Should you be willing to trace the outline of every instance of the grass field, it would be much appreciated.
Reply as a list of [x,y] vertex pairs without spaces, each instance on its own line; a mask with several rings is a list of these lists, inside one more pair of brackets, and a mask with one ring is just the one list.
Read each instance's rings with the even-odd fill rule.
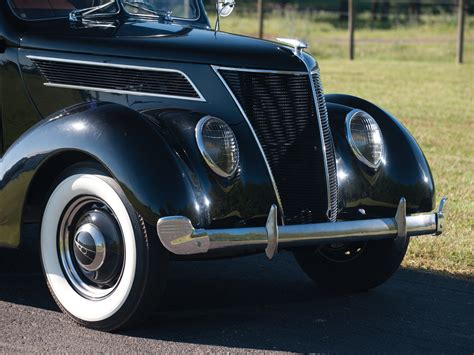
[[[410,61],[439,62],[451,62],[455,61],[456,41],[456,17],[452,15],[422,16],[420,22],[409,22],[393,20],[385,24],[381,23],[372,24],[369,18],[370,14],[359,14],[356,24],[356,56],[357,60]],[[288,11],[283,14],[277,11],[267,14],[264,29],[264,36],[268,39],[279,37],[299,38],[304,40],[310,45],[311,51],[319,60],[348,57],[348,41],[347,24],[339,21],[336,15],[327,13],[312,14],[304,12],[296,12]],[[258,23],[255,13],[245,11],[239,14],[237,7],[236,14],[222,20],[221,25],[222,30],[234,33],[256,36],[258,32]],[[466,62],[474,62],[474,16],[466,18],[466,29],[465,56]]]
[[321,65],[326,92],[346,92],[369,99],[385,108],[401,120],[411,131],[423,149],[431,166],[437,186],[438,201],[444,194],[448,196],[446,234],[440,238],[428,237],[413,239],[405,262],[406,266],[448,273],[464,277],[474,278],[474,84],[473,80],[474,65],[470,64],[462,66],[449,63],[441,63],[431,64],[415,62],[360,61],[352,63],[336,60],[321,60]]
[[[359,42],[356,54],[358,60],[351,62],[347,61],[347,34],[344,28],[330,20],[326,21],[303,14],[296,20],[295,14],[290,13],[283,16],[269,16],[266,22],[266,37],[270,39],[280,36],[303,38],[310,43],[312,52],[320,61],[326,93],[342,92],[364,97],[382,106],[401,120],[411,131],[422,147],[431,165],[437,186],[438,201],[443,195],[449,196],[446,232],[441,238],[429,237],[413,239],[404,266],[451,274],[460,277],[474,278],[474,26],[474,19],[469,17],[466,32],[466,65],[454,65],[456,24],[453,16],[423,17],[421,24],[392,25],[388,28],[372,28],[362,21],[356,36]],[[254,36],[257,30],[256,17],[238,15],[222,20],[222,30]]]

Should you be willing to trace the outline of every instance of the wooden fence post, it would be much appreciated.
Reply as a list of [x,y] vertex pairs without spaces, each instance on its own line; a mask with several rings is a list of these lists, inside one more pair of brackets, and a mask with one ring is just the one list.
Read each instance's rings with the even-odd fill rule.
[[463,63],[464,48],[464,38],[465,16],[465,1],[463,0],[458,0],[458,20],[457,43],[457,50],[456,61],[459,65]]
[[354,60],[355,56],[355,51],[354,34],[355,30],[354,25],[354,3],[353,5],[354,0],[349,0],[348,3],[348,20],[349,40],[349,58],[351,61]]
[[257,4],[258,22],[259,26],[258,31],[259,38],[261,38],[262,40],[264,33],[264,7],[263,0],[257,0]]

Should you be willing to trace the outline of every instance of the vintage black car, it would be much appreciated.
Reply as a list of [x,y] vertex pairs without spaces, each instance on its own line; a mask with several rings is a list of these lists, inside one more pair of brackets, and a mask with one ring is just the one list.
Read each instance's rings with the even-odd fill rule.
[[[158,303],[166,280],[169,257],[182,260],[228,257],[264,252],[272,260],[279,249],[293,252],[302,269],[324,290],[343,292],[367,290],[383,283],[396,271],[404,257],[411,236],[442,234],[444,198],[435,213],[435,186],[428,163],[413,137],[392,115],[368,101],[348,95],[324,95],[318,63],[304,51],[304,42],[288,39],[271,42],[221,32],[209,23],[202,0],[3,0],[0,7],[0,246],[7,248],[37,248],[49,288],[59,307],[80,324],[103,330],[113,330],[139,322]],[[228,15],[235,4],[218,0],[216,8],[220,15]]]

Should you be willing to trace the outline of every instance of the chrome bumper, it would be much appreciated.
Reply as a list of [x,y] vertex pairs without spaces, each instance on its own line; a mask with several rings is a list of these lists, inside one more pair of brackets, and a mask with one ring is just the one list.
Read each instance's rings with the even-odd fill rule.
[[270,211],[266,226],[262,227],[205,230],[201,229],[195,229],[188,218],[180,216],[160,218],[157,224],[157,231],[162,244],[172,253],[178,255],[190,255],[206,253],[212,250],[223,249],[249,248],[264,249],[268,258],[272,259],[276,254],[279,246],[288,247],[344,242],[377,240],[395,238],[404,238],[408,236],[431,235],[440,235],[443,231],[444,218],[443,211],[447,198],[442,198],[437,212],[433,213],[410,216],[406,216],[406,201],[403,197],[399,203],[395,218],[388,218],[339,222],[284,226],[278,226],[277,207],[273,205]]

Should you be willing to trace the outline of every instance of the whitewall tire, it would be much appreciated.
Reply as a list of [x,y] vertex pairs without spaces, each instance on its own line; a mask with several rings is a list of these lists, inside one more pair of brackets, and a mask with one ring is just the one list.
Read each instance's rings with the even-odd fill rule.
[[78,322],[89,327],[105,330],[114,330],[128,325],[132,322],[140,321],[143,313],[150,313],[150,308],[158,301],[159,291],[166,277],[167,254],[150,228],[146,228],[142,218],[135,212],[114,180],[94,168],[75,167],[66,172],[52,192],[47,203],[42,220],[41,235],[41,254],[43,267],[49,288],[55,300],[62,310]]

